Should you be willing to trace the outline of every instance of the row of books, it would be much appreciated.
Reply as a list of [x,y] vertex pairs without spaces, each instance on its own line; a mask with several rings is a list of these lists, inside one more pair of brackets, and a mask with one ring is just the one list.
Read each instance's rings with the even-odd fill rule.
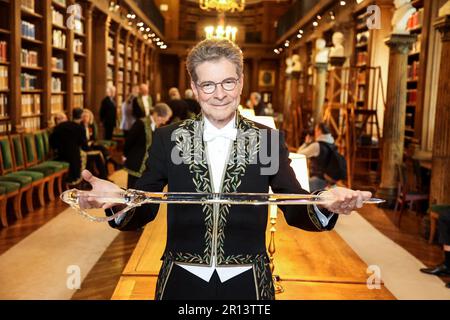
[[407,103],[410,104],[415,104],[417,101],[417,89],[412,89],[407,91]]
[[8,89],[9,85],[8,84],[8,67],[6,66],[0,66],[0,90],[4,90]]
[[58,70],[63,71],[64,69],[64,59],[62,58],[54,57],[53,56],[51,60],[52,64],[51,63],[53,71],[54,70]]
[[421,46],[422,34],[418,34],[417,39],[417,41],[413,44],[412,48],[411,53],[416,53],[420,52],[421,48]]
[[57,93],[62,91],[62,83],[61,79],[56,77],[52,77],[51,80],[51,90],[53,93]]
[[78,92],[78,93],[83,91],[83,77],[79,76],[75,76],[73,79],[73,88],[74,92]]
[[25,132],[29,132],[40,129],[41,125],[41,121],[40,117],[33,117],[31,118],[26,118],[21,120],[22,127],[23,127]]
[[107,53],[107,63],[110,64],[114,65],[114,56],[111,52],[111,51],[108,50]]
[[368,62],[368,53],[366,52],[358,52],[357,57],[357,65],[366,65]]
[[411,16],[408,20],[407,25],[407,29],[409,30],[417,28],[422,26],[423,22],[423,19],[424,9],[422,8],[418,10],[418,11],[411,15]]
[[57,11],[53,6],[51,7],[52,11],[52,22],[57,25],[62,26],[64,26],[64,16],[61,12]]
[[80,64],[79,62],[75,60],[73,63],[73,73],[75,74],[79,74],[80,72]]
[[75,19],[74,22],[74,31],[79,34],[84,34],[84,27],[82,21],[78,19]]
[[78,95],[74,95],[73,101],[74,105],[74,108],[84,108],[84,96],[80,94]]
[[10,123],[6,123],[2,122],[1,124],[0,122],[0,132],[2,133],[6,133],[4,134],[11,132],[11,125]]
[[408,65],[407,74],[408,80],[413,80],[417,79],[417,78],[419,74],[419,65],[420,65],[419,61],[415,61],[410,65]]
[[362,44],[366,44],[368,42],[369,36],[370,35],[369,31],[365,31],[365,32],[358,33],[356,36],[357,41],[357,45]]
[[108,50],[109,49],[113,50],[114,46],[113,43],[114,45],[114,38],[110,36],[108,36],[107,43]]
[[119,68],[124,68],[124,60],[123,58],[119,56],[118,60],[118,64]]
[[22,8],[26,10],[33,12],[35,11],[35,0],[21,0],[21,8]]
[[38,86],[37,80],[37,76],[35,75],[30,74],[26,73],[21,73],[20,77],[21,87],[22,90],[33,90],[37,88]]
[[0,94],[0,118],[3,118],[8,117],[8,95],[6,94]]
[[107,79],[113,79],[113,69],[111,67],[107,67],[106,73],[107,75]]
[[57,3],[61,5],[66,6],[66,0],[53,0],[54,3]]
[[40,94],[23,94],[21,97],[22,116],[27,116],[35,114],[40,114],[41,112],[41,99]]
[[22,64],[26,66],[38,66],[38,52],[34,50],[21,49],[21,64]]
[[64,110],[64,96],[62,95],[52,95],[51,98],[50,105],[51,103],[50,108],[52,114],[59,112],[63,112]]
[[123,43],[119,43],[118,48],[119,54],[122,54],[122,56],[125,52],[125,45]]
[[55,47],[66,49],[66,37],[65,33],[61,30],[53,30],[52,37],[52,45]]
[[81,39],[75,39],[73,43],[73,48],[74,52],[81,53],[83,53],[83,41],[82,43]]
[[21,32],[22,36],[31,39],[36,39],[36,29],[35,25],[29,22],[25,21],[21,21]]
[[6,62],[7,60],[7,47],[8,45],[6,41],[0,41],[0,62]]
[[117,75],[117,79],[119,82],[123,82],[124,80],[124,75],[123,71],[118,71]]

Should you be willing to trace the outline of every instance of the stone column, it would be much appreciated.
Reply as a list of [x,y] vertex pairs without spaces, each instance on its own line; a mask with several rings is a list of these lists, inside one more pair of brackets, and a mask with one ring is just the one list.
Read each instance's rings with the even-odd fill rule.
[[408,53],[411,49],[412,44],[416,42],[417,36],[406,34],[393,34],[385,41],[390,49],[389,67],[387,87],[387,103],[384,118],[382,153],[382,162],[381,183],[378,192],[379,197],[387,200],[387,205],[390,206],[395,202],[398,181],[396,165],[402,164],[403,160],[405,120],[406,116],[407,86],[407,65]]
[[326,81],[328,65],[327,63],[315,63],[314,68],[314,79],[313,106],[313,118],[315,123],[321,122],[323,118],[325,97],[326,87]]
[[434,25],[440,32],[442,36],[442,45],[440,71],[438,89],[436,108],[432,163],[432,173],[430,193],[430,202],[440,204],[450,204],[450,83],[448,77],[450,70],[450,66],[449,62],[450,56],[450,14],[437,19]]

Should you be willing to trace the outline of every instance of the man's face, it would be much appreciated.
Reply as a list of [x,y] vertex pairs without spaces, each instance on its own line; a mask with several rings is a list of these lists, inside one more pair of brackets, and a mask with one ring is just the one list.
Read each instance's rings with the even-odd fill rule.
[[171,116],[171,114],[166,115],[165,117],[157,115],[154,119],[157,128],[158,127],[165,125],[169,120]]
[[140,94],[144,96],[148,95],[148,86],[146,85],[141,85],[140,88]]
[[[232,119],[239,104],[243,86],[243,75],[238,75],[234,64],[226,59],[223,58],[217,61],[210,61],[204,62],[196,67],[196,72],[198,79],[197,83],[191,82],[191,87],[201,107],[204,116],[214,125],[219,128],[223,127]],[[217,84],[215,91],[209,94],[205,93],[201,90],[200,85],[209,82],[219,83],[227,79],[239,79],[235,88],[230,91],[224,90],[220,84]]]

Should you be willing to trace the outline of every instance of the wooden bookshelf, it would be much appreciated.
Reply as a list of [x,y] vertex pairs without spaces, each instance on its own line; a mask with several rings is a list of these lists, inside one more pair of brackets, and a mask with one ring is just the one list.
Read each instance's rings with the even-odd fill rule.
[[428,40],[428,36],[431,20],[431,5],[428,1],[418,0],[411,2],[417,10],[410,18],[408,22],[408,29],[411,34],[417,35],[417,42],[413,45],[408,57],[407,92],[407,101],[405,131],[405,147],[410,143],[414,143],[418,144],[421,138],[422,126],[423,103],[425,87],[424,80],[426,72],[427,63],[424,62],[427,60]]
[[20,122],[22,128],[26,133],[41,128],[43,103],[43,94],[45,78],[44,71],[46,60],[46,53],[44,44],[46,37],[44,23],[45,1],[20,0],[20,31],[21,38],[20,57],[20,107],[19,113],[21,117]]
[[[91,108],[97,115],[109,81],[118,88],[117,104],[120,104],[129,92],[132,84],[146,80],[142,52],[154,52],[154,46],[144,40],[143,35],[123,18],[126,13],[137,8],[128,0],[124,0],[121,6],[121,12],[110,12],[107,2],[98,0],[87,1],[67,0],[0,0],[0,134],[15,132],[29,131],[51,125],[54,113],[62,111],[70,117],[72,109],[76,107]],[[133,52],[128,58],[125,51],[129,44],[133,48],[139,48],[136,57]],[[72,5],[79,5],[81,16],[73,16],[70,10]],[[112,44],[107,47],[107,36],[112,36]],[[130,60],[130,75],[126,71],[128,59]],[[124,48],[121,54],[120,45]]]
[[2,134],[11,131],[10,113],[11,99],[11,91],[9,90],[11,81],[11,65],[10,61],[11,57],[11,41],[10,18],[11,6],[9,2],[5,1],[0,1],[0,134]]

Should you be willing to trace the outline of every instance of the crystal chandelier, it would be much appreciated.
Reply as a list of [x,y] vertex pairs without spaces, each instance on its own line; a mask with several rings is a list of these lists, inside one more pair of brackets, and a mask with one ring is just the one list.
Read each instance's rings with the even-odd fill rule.
[[205,34],[207,39],[213,39],[211,38],[222,39],[226,39],[230,40],[234,42],[236,39],[237,27],[226,25],[225,20],[225,15],[222,11],[218,15],[218,22],[216,26],[209,25],[204,28]]
[[200,8],[204,10],[208,10],[212,9],[216,10],[220,12],[224,12],[228,11],[233,12],[237,10],[237,11],[241,12],[244,10],[245,4],[245,0],[199,0]]

